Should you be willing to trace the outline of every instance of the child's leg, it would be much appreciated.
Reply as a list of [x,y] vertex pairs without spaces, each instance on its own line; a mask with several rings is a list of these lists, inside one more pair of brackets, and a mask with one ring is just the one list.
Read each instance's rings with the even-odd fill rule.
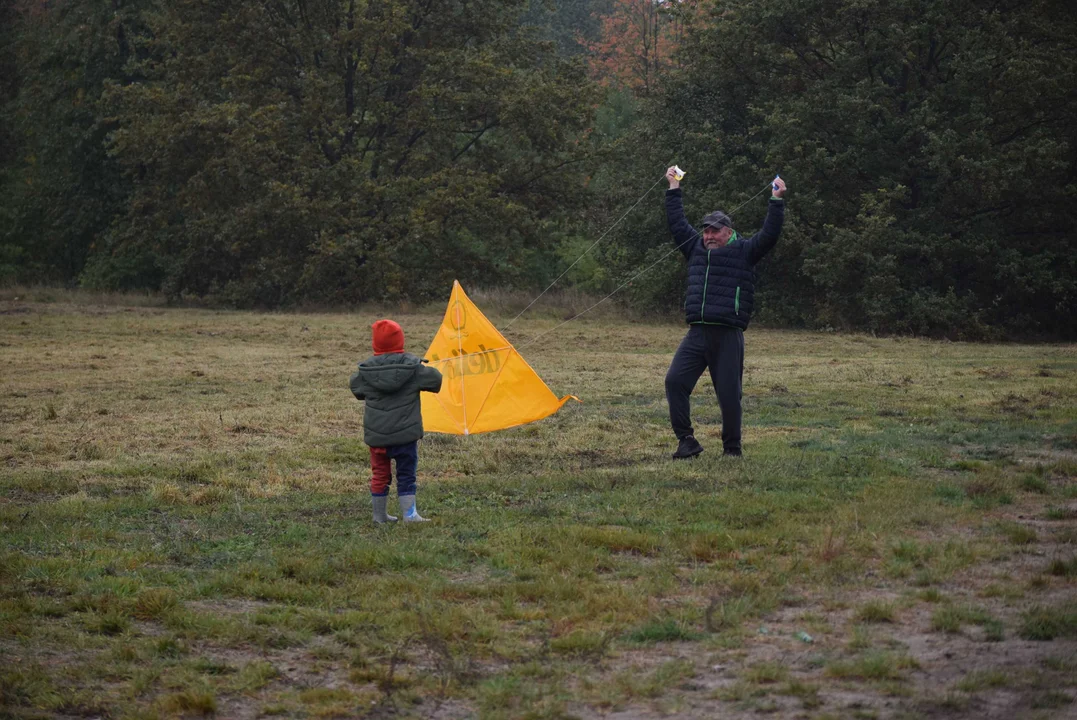
[[391,461],[386,448],[370,447],[372,476],[371,481],[371,491],[373,511],[373,519],[375,523],[395,522],[398,518],[387,515],[386,509],[388,488],[391,482]]
[[414,495],[416,491],[417,449],[417,443],[413,442],[404,445],[394,446],[386,449],[388,457],[395,461],[396,469],[397,492],[398,496]]
[[424,521],[416,509],[416,499],[417,442],[388,448],[390,456],[396,461],[396,473],[398,498],[405,522]]

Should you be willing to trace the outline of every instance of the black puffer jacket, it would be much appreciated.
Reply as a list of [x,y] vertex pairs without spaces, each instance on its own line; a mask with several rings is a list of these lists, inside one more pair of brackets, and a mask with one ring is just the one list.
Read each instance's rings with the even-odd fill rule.
[[666,191],[666,207],[667,219],[674,241],[688,261],[688,278],[685,305],[686,321],[690,324],[718,324],[747,329],[754,306],[755,265],[777,244],[784,218],[784,202],[775,198],[770,201],[766,218],[762,229],[746,241],[735,233],[727,245],[719,249],[707,250],[703,244],[702,233],[688,224],[683,207],[682,192],[679,188]]
[[438,370],[424,365],[419,357],[408,353],[393,353],[374,356],[360,363],[356,372],[351,376],[350,388],[357,399],[366,401],[364,416],[364,442],[371,447],[389,447],[413,442],[423,437],[420,391],[439,392],[442,384],[442,375]]

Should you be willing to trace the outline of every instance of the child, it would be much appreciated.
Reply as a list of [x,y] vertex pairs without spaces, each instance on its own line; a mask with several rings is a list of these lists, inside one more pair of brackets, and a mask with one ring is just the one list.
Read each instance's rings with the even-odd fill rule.
[[420,391],[439,392],[443,377],[438,370],[425,366],[420,358],[404,351],[404,334],[399,324],[383,318],[372,325],[374,356],[359,363],[357,371],[351,376],[350,387],[356,398],[365,401],[364,426],[364,441],[370,448],[372,472],[371,489],[374,523],[396,522],[397,518],[388,515],[386,510],[388,487],[392,480],[391,461],[396,460],[397,490],[400,509],[405,522],[421,522],[427,520],[420,516],[416,508],[417,441],[423,436]]

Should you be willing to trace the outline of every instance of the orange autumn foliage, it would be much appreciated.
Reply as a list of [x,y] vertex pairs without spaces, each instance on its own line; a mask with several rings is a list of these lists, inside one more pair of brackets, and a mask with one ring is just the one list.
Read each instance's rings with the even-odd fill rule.
[[590,67],[596,80],[607,86],[627,88],[642,96],[650,95],[657,89],[661,76],[674,62],[674,55],[683,38],[685,13],[693,12],[694,4],[688,1],[646,0],[615,0],[612,12],[601,18],[602,31],[599,40],[591,41],[582,38],[578,41],[591,52]]

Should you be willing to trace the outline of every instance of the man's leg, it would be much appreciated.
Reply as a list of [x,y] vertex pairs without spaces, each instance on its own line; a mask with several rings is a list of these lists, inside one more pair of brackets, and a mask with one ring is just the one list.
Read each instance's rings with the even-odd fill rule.
[[692,325],[682,341],[675,354],[665,379],[666,394],[672,428],[680,443],[676,457],[689,457],[703,451],[694,438],[690,415],[690,395],[696,383],[706,368],[705,347],[702,335],[702,327]]
[[706,349],[702,336],[702,327],[692,326],[681,342],[671,363],[665,379],[666,394],[672,428],[678,440],[693,435],[693,429],[690,418],[690,396],[699,378],[707,366],[705,354]]
[[722,415],[722,438],[725,454],[740,455],[742,451],[741,442],[742,408],[741,402],[744,349],[743,331],[735,328],[715,328],[716,332],[712,335],[710,371]]

